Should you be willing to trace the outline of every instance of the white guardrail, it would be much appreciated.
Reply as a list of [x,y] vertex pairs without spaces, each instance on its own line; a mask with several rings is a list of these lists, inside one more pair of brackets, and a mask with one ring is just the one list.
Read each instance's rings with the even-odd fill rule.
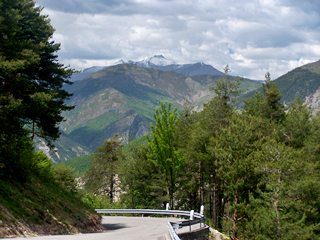
[[167,215],[180,216],[189,217],[189,220],[182,221],[178,222],[168,222],[168,228],[170,236],[172,240],[181,240],[177,233],[176,234],[176,229],[182,228],[183,227],[190,226],[190,227],[195,224],[199,224],[200,222],[200,228],[204,223],[203,206],[201,206],[200,213],[194,212],[193,210],[189,211],[172,210],[168,210],[167,206],[167,210],[145,209],[95,209],[96,212],[100,214],[114,214],[118,215],[121,214],[125,214],[158,215]]

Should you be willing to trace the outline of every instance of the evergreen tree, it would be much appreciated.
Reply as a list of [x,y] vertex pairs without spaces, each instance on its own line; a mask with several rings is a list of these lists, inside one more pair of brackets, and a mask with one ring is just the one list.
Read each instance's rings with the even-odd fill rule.
[[267,72],[265,76],[266,79],[264,84],[263,87],[264,94],[266,98],[266,105],[264,111],[266,116],[270,119],[276,121],[282,121],[284,117],[284,107],[282,103],[281,102],[281,95],[280,91],[276,85],[271,81],[270,73]]
[[[4,0],[0,2],[0,118],[1,122],[0,129],[0,165],[6,169],[6,174],[13,175],[10,165],[19,159],[9,157],[11,149],[6,147],[10,142],[20,138],[29,133],[30,137],[34,137],[36,134],[47,139],[49,141],[59,137],[59,132],[58,125],[62,120],[61,112],[70,109],[64,102],[70,95],[62,89],[64,83],[69,83],[67,79],[70,75],[73,72],[58,62],[56,53],[61,46],[52,40],[52,35],[54,31],[47,16],[41,15],[41,7],[35,7],[34,0]],[[23,170],[18,170],[22,174]]]
[[286,115],[283,123],[284,127],[283,134],[284,141],[286,144],[295,148],[301,148],[304,144],[307,137],[310,133],[310,123],[311,113],[307,106],[303,103],[301,99],[296,99],[290,106]]
[[163,186],[166,184],[163,178],[159,167],[155,166],[154,162],[148,159],[149,152],[148,154],[149,149],[147,145],[144,144],[140,145],[133,145],[125,154],[123,161],[120,162],[120,173],[121,185],[124,193],[121,197],[122,202],[129,208],[152,208],[156,209],[163,208],[164,206],[169,200],[168,196],[166,195],[166,191],[163,190]]
[[217,137],[221,134],[221,130],[230,124],[230,120],[234,112],[233,101],[232,101],[239,92],[239,81],[230,80],[228,74],[230,70],[229,69],[228,64],[225,68],[225,76],[218,80],[213,90],[216,95],[209,103],[205,105],[203,112],[203,119],[201,122],[201,126],[205,132],[205,141],[203,141],[204,147],[207,154],[207,169],[209,201],[210,216],[215,228],[221,229],[223,216],[223,190],[224,192],[222,180],[218,173],[218,168],[217,159],[213,153],[209,153],[209,145],[210,139]]
[[258,116],[269,119],[271,121],[276,122],[280,122],[284,119],[285,113],[283,104],[281,102],[281,95],[280,91],[276,85],[272,82],[270,77],[270,73],[266,73],[265,78],[266,78],[265,82],[263,86],[263,94],[256,93],[254,97],[250,99],[245,102],[245,107],[246,112],[252,115]]
[[238,113],[234,113],[230,120],[229,125],[223,128],[219,134],[210,139],[209,148],[212,155],[215,160],[216,172],[217,175],[221,181],[223,192],[224,206],[223,227],[224,231],[232,236],[232,239],[238,239],[238,235],[241,222],[247,218],[246,208],[249,203],[250,194],[256,194],[257,188],[261,181],[260,179],[261,175],[255,171],[255,163],[250,157],[260,146],[263,141],[264,132],[266,132],[262,123],[259,119],[251,116]]
[[105,195],[109,197],[111,202],[113,202],[115,194],[115,190],[117,173],[117,165],[118,161],[122,158],[121,147],[120,141],[116,135],[110,139],[106,140],[101,146],[97,148],[90,168],[85,176],[85,187],[90,191],[96,194]]

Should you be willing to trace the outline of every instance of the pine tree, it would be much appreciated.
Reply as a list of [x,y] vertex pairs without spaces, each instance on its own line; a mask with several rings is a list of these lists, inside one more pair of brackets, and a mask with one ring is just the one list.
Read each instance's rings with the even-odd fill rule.
[[[63,84],[69,83],[67,79],[70,75],[73,72],[58,62],[57,55],[60,45],[53,41],[52,37],[54,30],[50,24],[48,17],[41,14],[41,8],[35,6],[34,0],[4,0],[0,2],[0,118],[1,122],[0,129],[0,164],[7,170],[5,174],[14,175],[9,166],[19,159],[9,157],[12,150],[9,142],[27,135],[32,138],[37,134],[50,142],[59,136],[59,132],[58,125],[63,119],[60,112],[72,108],[63,102],[71,95],[63,90]],[[21,169],[20,174],[24,171]]]
[[265,76],[266,79],[262,89],[264,93],[256,93],[254,97],[250,99],[245,102],[245,107],[246,112],[252,115],[258,116],[269,119],[270,121],[277,122],[281,122],[284,118],[285,115],[284,106],[281,102],[281,93],[277,86],[272,82],[270,77],[270,73],[266,73]]
[[163,208],[165,204],[169,201],[166,191],[163,190],[163,186],[166,184],[160,171],[159,167],[155,166],[154,162],[148,159],[149,153],[148,154],[149,149],[146,144],[141,144],[137,145],[135,144],[130,146],[130,149],[125,152],[123,161],[120,161],[120,174],[121,184],[124,194],[120,197],[127,207],[132,208],[152,208],[156,209]]
[[111,202],[113,202],[115,196],[116,176],[118,172],[117,167],[118,160],[122,158],[121,145],[120,141],[116,135],[110,139],[106,140],[102,145],[98,147],[96,151],[90,168],[85,176],[85,185],[86,189],[96,194],[105,195],[109,197]]

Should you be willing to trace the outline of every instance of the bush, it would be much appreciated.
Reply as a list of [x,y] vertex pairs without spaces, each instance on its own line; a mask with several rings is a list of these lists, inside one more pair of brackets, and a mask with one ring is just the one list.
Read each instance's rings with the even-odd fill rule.
[[87,192],[82,195],[82,201],[91,208],[94,209],[109,209],[122,208],[122,207],[121,203],[111,203],[110,198],[107,196],[96,195]]
[[43,178],[51,179],[52,177],[52,162],[42,151],[38,151],[36,152],[35,152],[32,158],[32,163],[33,161],[32,167],[32,171],[40,177]]
[[59,165],[55,165],[52,167],[52,171],[53,177],[56,183],[57,183],[62,187],[67,190],[73,192],[77,192],[77,188],[76,175],[73,169],[67,166],[62,164],[57,164]]

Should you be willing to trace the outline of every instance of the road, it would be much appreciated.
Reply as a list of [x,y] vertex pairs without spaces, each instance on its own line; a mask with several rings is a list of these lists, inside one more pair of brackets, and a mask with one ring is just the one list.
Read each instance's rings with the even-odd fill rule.
[[162,218],[140,217],[121,217],[115,216],[111,217],[109,216],[107,217],[103,217],[102,221],[105,231],[102,233],[79,234],[73,235],[60,235],[44,236],[25,238],[6,238],[9,240],[27,239],[34,240],[100,240],[141,240],[145,239],[152,240],[165,240],[165,235],[169,236],[168,235],[167,221],[179,221],[178,219],[172,218]]

